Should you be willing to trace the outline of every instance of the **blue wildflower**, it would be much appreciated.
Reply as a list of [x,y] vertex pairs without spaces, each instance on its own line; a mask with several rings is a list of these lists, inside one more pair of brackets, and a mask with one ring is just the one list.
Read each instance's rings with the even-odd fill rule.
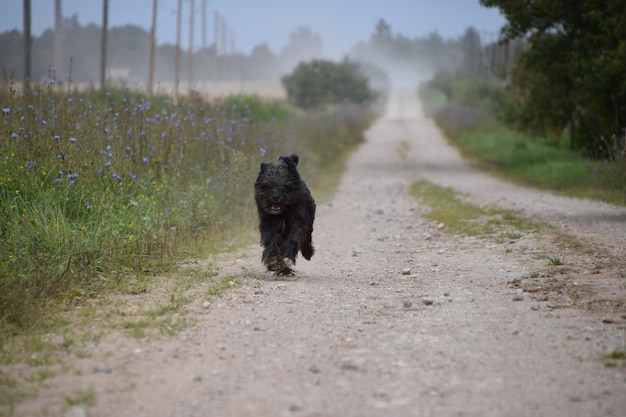
[[11,134],[12,139],[13,138],[16,139],[18,138],[18,134],[14,132]]
[[2,111],[4,114],[9,114],[11,110],[9,109],[11,108],[3,108]]
[[72,143],[75,143],[76,142],[76,138],[72,137],[70,139],[69,137],[69,141]]

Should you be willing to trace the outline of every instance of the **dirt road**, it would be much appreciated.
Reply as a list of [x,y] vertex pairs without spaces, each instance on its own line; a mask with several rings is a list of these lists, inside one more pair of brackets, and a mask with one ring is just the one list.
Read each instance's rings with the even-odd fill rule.
[[[196,305],[197,324],[176,338],[96,347],[98,352],[116,351],[109,356],[96,354],[81,365],[85,372],[58,382],[94,387],[97,404],[73,409],[69,412],[92,416],[322,417],[489,416],[626,416],[626,367],[604,367],[601,355],[626,348],[625,280],[623,266],[602,264],[601,272],[590,271],[599,259],[564,249],[558,254],[567,264],[560,270],[572,285],[582,282],[597,299],[611,301],[611,309],[587,309],[548,297],[544,302],[512,284],[544,273],[547,261],[539,255],[557,250],[547,236],[527,236],[514,243],[447,235],[421,216],[427,210],[407,194],[410,181],[422,178],[469,193],[476,203],[497,203],[553,225],[604,251],[603,261],[626,257],[626,209],[567,199],[500,183],[464,165],[454,151],[447,147],[432,122],[424,118],[412,91],[397,91],[390,99],[387,114],[369,131],[365,145],[351,158],[333,203],[319,207],[314,236],[317,252],[310,263],[299,259],[295,279],[278,280],[262,270],[257,246],[223,259],[221,274],[243,277],[242,284],[206,309]],[[105,361],[112,372],[93,372],[94,367]],[[406,158],[400,158],[398,143],[409,143]],[[524,300],[512,301],[517,293]]]

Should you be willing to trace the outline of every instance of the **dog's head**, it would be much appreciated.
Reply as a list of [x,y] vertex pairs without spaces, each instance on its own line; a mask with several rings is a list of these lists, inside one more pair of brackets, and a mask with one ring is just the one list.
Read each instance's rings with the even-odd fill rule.
[[260,207],[269,214],[276,215],[282,214],[288,206],[295,203],[300,199],[302,191],[301,179],[296,167],[299,161],[299,157],[294,154],[287,156],[281,156],[278,164],[266,163],[261,163],[260,170],[254,185],[255,191],[255,198]]

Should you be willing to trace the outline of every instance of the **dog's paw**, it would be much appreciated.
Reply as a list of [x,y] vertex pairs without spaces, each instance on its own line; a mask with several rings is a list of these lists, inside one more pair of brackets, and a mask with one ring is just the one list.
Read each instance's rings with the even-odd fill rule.
[[283,263],[285,268],[288,269],[292,268],[295,264],[295,260],[292,260],[286,257],[284,259],[283,257],[282,263]]
[[314,247],[311,245],[306,245],[301,248],[301,252],[303,256],[306,260],[310,260],[313,255],[314,255],[315,251]]
[[292,277],[290,276],[295,276],[294,270],[288,267],[284,267],[284,268],[274,273],[277,276],[285,277],[287,276]]
[[270,261],[266,266],[269,271],[276,272],[280,271],[287,267],[285,265],[284,260],[275,259],[277,260]]

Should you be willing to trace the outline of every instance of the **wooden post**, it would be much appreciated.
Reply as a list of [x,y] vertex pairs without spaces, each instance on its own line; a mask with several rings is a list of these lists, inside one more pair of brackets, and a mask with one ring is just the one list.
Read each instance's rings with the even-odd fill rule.
[[31,4],[30,0],[23,0],[23,10],[24,14],[23,18],[24,30],[24,63],[23,82],[24,90],[27,91],[30,89],[31,73],[31,46],[32,42],[31,37]]
[[102,34],[101,37],[101,49],[100,82],[100,86],[103,91],[106,87],[106,66],[107,44],[108,20],[108,0],[103,0]]
[[57,82],[63,80],[64,73],[63,68],[64,53],[63,48],[63,21],[61,3],[62,0],[55,0],[55,24],[54,47],[54,59],[56,71],[55,75],[55,79]]
[[155,38],[156,27],[157,7],[158,0],[153,0],[152,23],[150,37],[149,65],[148,91],[148,95],[152,95],[154,78],[154,66],[156,41]]

